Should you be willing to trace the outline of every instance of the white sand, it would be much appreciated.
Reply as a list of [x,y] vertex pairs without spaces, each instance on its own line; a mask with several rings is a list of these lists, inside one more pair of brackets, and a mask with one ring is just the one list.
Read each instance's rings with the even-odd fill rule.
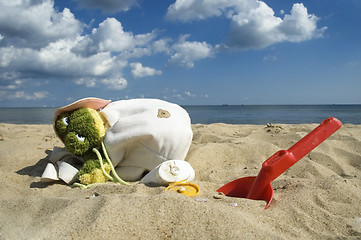
[[0,124],[0,239],[91,239],[297,239],[361,239],[361,125],[345,125],[331,137],[293,166],[273,182],[274,198],[269,208],[264,210],[265,202],[246,199],[225,197],[220,199],[214,199],[217,189],[232,180],[242,177],[257,175],[263,161],[280,149],[287,149],[314,128],[317,124],[259,126],[255,125],[229,125],[223,124],[201,125],[193,125],[194,137],[187,159],[196,171],[195,183],[199,185],[201,192],[198,196],[191,198],[174,192],[164,191],[164,187],[151,188],[137,183],[127,186],[110,183],[85,190],[70,187],[61,183],[49,184],[40,182],[40,176],[45,167],[54,145],[62,148],[62,143],[56,138],[51,125],[22,125]]

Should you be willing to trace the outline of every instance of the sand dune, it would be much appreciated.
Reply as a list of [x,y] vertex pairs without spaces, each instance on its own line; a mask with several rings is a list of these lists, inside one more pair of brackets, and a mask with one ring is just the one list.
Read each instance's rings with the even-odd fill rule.
[[22,125],[0,124],[0,175],[2,181],[0,185],[0,239],[84,239],[88,237],[92,239],[293,239],[361,239],[361,125],[345,125],[327,140],[273,182],[274,198],[269,208],[264,210],[265,202],[238,198],[222,197],[218,198],[216,190],[227,182],[241,177],[257,175],[263,161],[280,149],[287,149],[318,125],[314,124],[287,125],[275,124],[269,126],[253,125],[229,125],[225,124],[193,125],[194,138],[187,159],[196,171],[195,183],[199,185],[201,192],[198,196],[190,198],[167,190],[163,187],[150,188],[136,183],[128,187],[111,183],[84,190],[73,188],[59,182],[50,184],[39,181],[54,146],[62,147],[62,143],[56,138],[51,125]]

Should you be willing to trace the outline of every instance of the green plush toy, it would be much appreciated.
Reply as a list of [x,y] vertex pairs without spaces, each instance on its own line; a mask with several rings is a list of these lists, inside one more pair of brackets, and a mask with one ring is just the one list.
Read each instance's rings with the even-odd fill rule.
[[[105,123],[98,112],[91,108],[84,107],[71,111],[63,112],[56,117],[54,124],[54,130],[65,146],[68,151],[78,156],[82,156],[84,160],[84,164],[77,174],[81,184],[75,184],[81,187],[98,183],[103,183],[109,180],[124,184],[129,184],[120,179],[118,175],[117,175],[105,149],[102,139],[105,134]],[[103,157],[100,152],[101,148],[103,151]],[[110,176],[111,171],[114,177]]]
[[[178,105],[157,99],[136,99],[113,101],[90,97],[78,100],[66,106],[57,109],[54,114],[53,123],[54,130],[56,134],[64,144],[66,149],[54,147],[52,154],[42,176],[43,181],[54,180],[62,180],[69,184],[79,179],[81,183],[74,183],[81,187],[88,187],[94,184],[103,183],[109,180],[114,182],[129,185],[118,176],[128,181],[145,183],[145,177],[153,181],[148,173],[157,171],[160,164],[184,160],[191,144],[193,134],[191,127],[191,123],[188,113]],[[181,174],[184,179],[194,176],[194,170],[190,168],[183,171],[171,172],[172,177]],[[78,162],[79,158],[83,163],[80,169],[76,166]],[[165,181],[158,184],[164,184],[172,181]],[[165,168],[164,172],[169,172],[169,168]]]

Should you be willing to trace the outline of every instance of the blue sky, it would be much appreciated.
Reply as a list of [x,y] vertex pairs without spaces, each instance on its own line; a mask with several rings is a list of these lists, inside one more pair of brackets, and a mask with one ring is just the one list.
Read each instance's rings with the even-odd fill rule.
[[143,0],[2,0],[0,6],[0,107],[45,106],[61,106],[81,98],[91,96],[114,100],[136,98],[159,98],[183,105],[224,104],[361,104],[361,0],[324,0],[299,2],[276,0],[265,1],[245,0],[178,0],[174,1],[158,0],[147,1]]

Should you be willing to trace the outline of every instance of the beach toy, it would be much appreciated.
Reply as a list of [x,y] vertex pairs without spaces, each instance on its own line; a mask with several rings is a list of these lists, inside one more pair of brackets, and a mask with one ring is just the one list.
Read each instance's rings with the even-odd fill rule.
[[220,192],[230,197],[235,197],[266,201],[265,209],[269,206],[273,197],[273,189],[270,183],[294,164],[315,148],[340,128],[343,124],[337,119],[332,117],[325,120],[317,127],[303,138],[287,150],[281,150],[277,152],[272,156],[262,163],[262,167],[259,173],[255,178],[255,176],[240,178],[228,183],[217,190],[217,192]]
[[139,182],[149,186],[168,186],[164,191],[172,190],[187,196],[196,196],[199,192],[199,187],[195,184],[188,182],[193,180],[195,176],[195,172],[191,165],[187,162],[182,160],[169,160],[160,164],[139,181]]
[[139,182],[149,186],[168,186],[164,191],[172,190],[184,195],[189,196],[195,196],[200,192],[199,188],[196,184],[188,182],[193,180],[195,176],[195,172],[191,165],[187,162],[182,160],[169,160],[160,164],[139,181]]
[[160,186],[167,186],[171,183],[185,181],[191,181],[194,179],[195,175],[194,169],[192,167],[189,163],[183,160],[170,160],[163,162],[156,167],[139,181],[145,185]]
[[181,182],[170,183],[168,187],[164,190],[166,191],[171,190],[184,195],[192,197],[198,195],[200,191],[199,187],[195,184],[193,183],[189,183],[185,181],[181,181]]
[[103,141],[103,137],[105,136],[106,128],[102,117],[96,108],[105,107],[109,104],[109,101],[95,98],[87,98],[78,101],[65,107],[58,109],[55,114],[54,119],[53,126],[56,134],[64,144],[67,150],[72,154],[81,157],[84,162],[79,171],[76,169],[71,169],[71,166],[65,162],[59,161],[57,163],[59,167],[59,177],[69,184],[79,179],[81,184],[76,183],[77,186],[83,187],[97,183],[104,183],[109,180],[126,185],[130,185],[118,176],[111,161],[108,156]]

